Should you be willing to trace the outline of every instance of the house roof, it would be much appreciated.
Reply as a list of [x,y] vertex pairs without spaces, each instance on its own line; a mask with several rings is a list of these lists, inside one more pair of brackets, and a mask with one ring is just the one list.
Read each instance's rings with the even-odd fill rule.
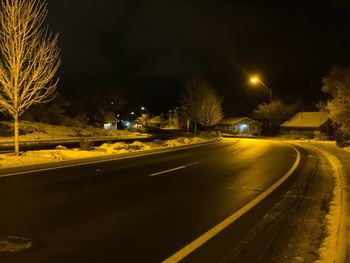
[[232,125],[237,123],[242,122],[246,124],[249,124],[253,122],[261,124],[261,123],[248,117],[228,117],[230,118],[225,118],[221,120],[218,124],[221,125]]
[[104,122],[117,122],[118,120],[118,118],[114,115],[116,114],[112,113],[108,112],[110,113],[106,113],[104,117]]
[[299,112],[287,121],[282,124],[281,127],[295,127],[304,128],[302,127],[309,128],[318,128],[324,124],[328,121],[329,115],[327,112]]
[[156,116],[147,121],[149,123],[159,123],[164,122],[164,117],[160,116]]

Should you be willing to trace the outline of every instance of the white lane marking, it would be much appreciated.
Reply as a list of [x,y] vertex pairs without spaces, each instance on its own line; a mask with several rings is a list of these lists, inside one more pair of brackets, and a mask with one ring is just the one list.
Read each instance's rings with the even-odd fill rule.
[[[12,172],[8,173],[0,174],[0,178],[2,177],[6,177],[25,174],[38,172],[49,171],[58,169],[62,169],[72,167],[76,167],[99,163],[110,162],[118,160],[128,159],[146,156],[152,155],[156,155],[171,152],[179,151],[209,145],[220,142],[221,141],[215,141],[211,142],[207,142],[194,145],[191,145],[186,147],[180,146],[182,148],[173,149],[169,149],[158,151],[160,152],[141,153],[130,156],[116,157],[108,158],[109,156],[106,157],[106,159],[93,161],[89,161],[83,160],[82,162],[74,164],[63,164],[58,161],[56,162],[44,163],[49,165],[51,164],[62,165],[60,166],[51,167],[45,168],[40,168],[29,170],[22,171],[18,172]],[[5,169],[14,169],[18,167],[10,167],[8,168],[2,168]],[[79,159],[73,159],[69,161],[76,161]],[[25,167],[26,166],[22,166],[18,168]],[[109,155],[113,157],[113,154]],[[0,167],[0,173],[2,169]]]
[[177,167],[170,169],[155,173],[151,174],[150,175],[150,176],[154,176],[170,172],[186,168],[186,166],[180,166],[178,167]]
[[254,199],[224,220],[191,242],[171,256],[161,262],[164,263],[173,263],[178,262],[183,259],[194,251],[212,238],[230,225],[243,215],[249,211],[281,185],[284,182],[288,179],[291,174],[295,171],[299,164],[301,156],[299,151],[292,145],[289,145],[297,152],[296,160],[293,165],[285,175],[281,178],[274,184],[267,189]]
[[196,165],[202,163],[202,161],[199,161],[195,162],[188,164],[184,165],[187,167]]
[[199,161],[192,163],[177,167],[171,169],[165,170],[158,172],[150,174],[149,176],[154,176],[163,174],[178,170],[183,169],[187,167],[196,165],[202,163],[202,161]]

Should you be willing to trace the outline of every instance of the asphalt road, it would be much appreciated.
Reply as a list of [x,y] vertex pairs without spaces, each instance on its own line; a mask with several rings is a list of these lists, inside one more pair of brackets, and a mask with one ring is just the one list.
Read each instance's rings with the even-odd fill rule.
[[[161,262],[222,221],[267,189],[279,179],[289,170],[296,160],[296,151],[288,144],[255,139],[248,140],[224,139],[223,141],[203,146],[158,154],[45,171],[0,178],[0,241],[10,236],[26,237],[32,241],[32,248],[21,253],[0,253],[0,262]],[[213,259],[204,260],[189,256],[187,262],[212,262]],[[212,248],[207,244],[203,248],[208,250],[203,254],[208,254]],[[240,228],[235,229],[236,233],[244,231]]]

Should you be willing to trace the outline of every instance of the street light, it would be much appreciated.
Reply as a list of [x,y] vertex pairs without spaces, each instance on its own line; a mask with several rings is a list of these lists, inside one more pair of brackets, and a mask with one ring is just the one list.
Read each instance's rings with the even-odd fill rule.
[[150,115],[150,113],[148,109],[146,107],[142,106],[141,109],[141,111],[144,111]]
[[258,84],[260,84],[269,91],[269,99],[271,105],[272,103],[272,89],[265,85],[266,84],[262,82],[260,78],[256,76],[253,76],[250,78],[250,82],[254,84],[260,83]]
[[[253,76],[250,78],[250,82],[254,84],[260,83],[259,84],[261,85],[269,91],[269,101],[271,107],[272,105],[272,89],[268,87],[265,83],[264,84],[258,76]],[[272,126],[271,119],[269,116],[269,135],[271,135],[272,131]]]

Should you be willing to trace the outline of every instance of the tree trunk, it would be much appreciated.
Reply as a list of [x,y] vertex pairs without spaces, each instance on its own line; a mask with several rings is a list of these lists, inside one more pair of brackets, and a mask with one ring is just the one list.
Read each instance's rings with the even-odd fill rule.
[[19,154],[19,123],[18,114],[15,114],[14,119],[14,145],[15,155],[18,156]]
[[194,126],[194,132],[196,136],[197,134],[197,123],[195,121]]

